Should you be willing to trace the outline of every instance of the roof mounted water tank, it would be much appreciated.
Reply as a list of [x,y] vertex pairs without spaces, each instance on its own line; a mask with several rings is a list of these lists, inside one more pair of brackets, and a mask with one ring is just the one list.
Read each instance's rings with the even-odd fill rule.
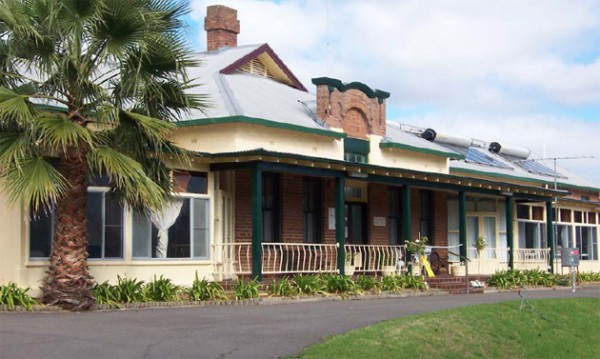
[[464,137],[450,135],[439,133],[434,130],[430,128],[423,132],[421,136],[426,139],[432,142],[441,143],[462,147],[470,147],[472,143],[472,139]]
[[500,145],[498,142],[492,142],[489,146],[488,150],[493,153],[497,153],[503,155],[505,155],[521,159],[527,159],[531,152],[527,149]]

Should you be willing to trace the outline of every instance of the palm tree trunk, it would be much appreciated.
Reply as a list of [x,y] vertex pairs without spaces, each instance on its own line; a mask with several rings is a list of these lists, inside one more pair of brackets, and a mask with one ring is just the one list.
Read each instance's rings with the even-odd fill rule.
[[82,143],[77,146],[71,146],[61,155],[59,167],[59,171],[65,178],[70,186],[69,193],[57,203],[55,211],[55,234],[49,269],[42,288],[43,292],[43,302],[50,305],[58,305],[64,308],[74,310],[87,310],[94,304],[93,289],[94,281],[88,270],[87,234],[86,221],[87,193],[86,180],[87,172],[86,157],[88,148],[86,144]]

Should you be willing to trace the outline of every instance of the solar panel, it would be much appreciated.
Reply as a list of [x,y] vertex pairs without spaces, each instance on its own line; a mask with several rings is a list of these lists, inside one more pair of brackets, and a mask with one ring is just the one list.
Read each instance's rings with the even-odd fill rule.
[[517,161],[516,164],[527,171],[531,173],[549,176],[563,177],[561,174],[549,168],[534,160],[530,160],[526,161]]
[[470,147],[467,151],[464,159],[468,162],[473,162],[479,164],[500,168],[505,168],[510,169],[512,168],[508,165],[502,162],[497,160],[490,156],[483,153],[476,148]]

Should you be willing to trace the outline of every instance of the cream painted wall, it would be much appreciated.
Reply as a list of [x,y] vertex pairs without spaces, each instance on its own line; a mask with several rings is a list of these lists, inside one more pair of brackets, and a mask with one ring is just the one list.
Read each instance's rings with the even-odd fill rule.
[[382,137],[373,135],[370,135],[370,145],[369,164],[390,167],[407,169],[420,171],[445,174],[449,174],[449,161],[446,157],[430,155],[413,151],[398,149],[392,149],[388,148],[382,149],[379,147]]
[[172,139],[177,145],[191,150],[210,153],[219,152],[231,152],[246,151],[261,148],[272,151],[288,153],[307,156],[343,160],[343,142],[333,138],[283,130],[248,124],[226,124],[224,125],[212,125],[193,127],[184,127],[177,129]]
[[13,206],[9,203],[5,193],[2,189],[3,183],[0,181],[0,284],[6,284],[11,281],[20,284],[22,272],[22,260],[25,250],[22,245],[23,230],[25,226],[22,219],[20,205]]

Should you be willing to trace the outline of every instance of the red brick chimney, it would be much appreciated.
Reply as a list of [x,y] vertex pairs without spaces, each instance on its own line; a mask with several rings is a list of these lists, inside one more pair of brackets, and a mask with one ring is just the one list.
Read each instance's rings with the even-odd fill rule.
[[237,35],[240,31],[240,23],[237,17],[237,10],[220,5],[207,6],[207,15],[205,18],[205,22],[204,27],[207,33],[207,50],[210,51],[217,50],[224,47],[237,47]]

